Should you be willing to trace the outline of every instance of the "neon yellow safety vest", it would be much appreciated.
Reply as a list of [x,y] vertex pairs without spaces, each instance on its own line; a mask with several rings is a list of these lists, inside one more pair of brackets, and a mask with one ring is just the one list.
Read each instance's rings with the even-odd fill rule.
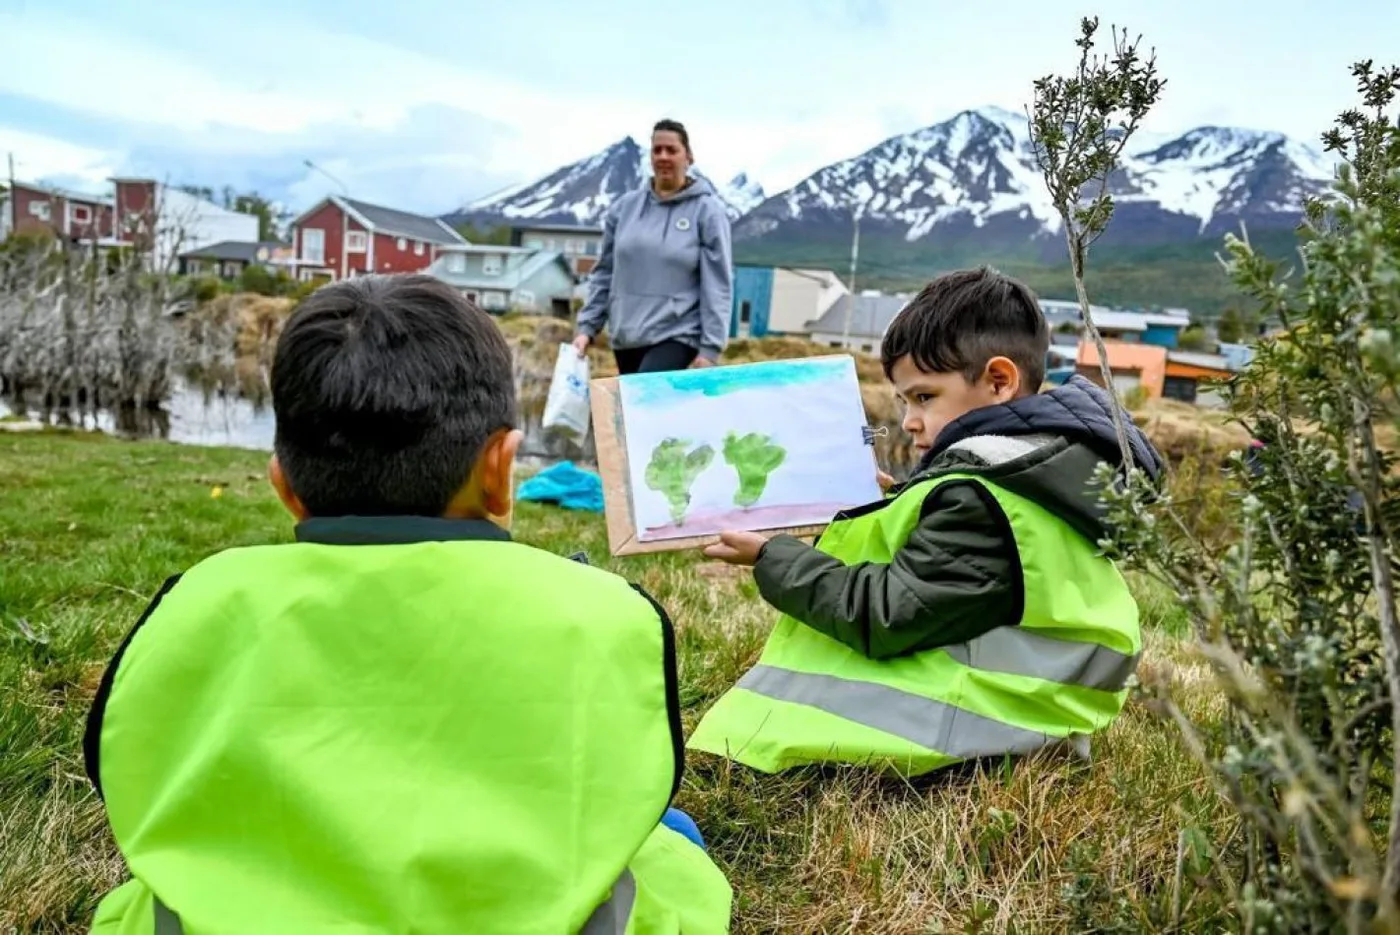
[[877,662],[786,615],[780,617],[756,665],[707,712],[690,739],[688,748],[730,758],[767,773],[813,763],[866,764],[906,775],[922,774],[963,760],[1031,752],[1076,735],[1087,735],[1112,723],[1127,699],[1126,681],[1142,653],[1137,605],[1118,569],[1089,541],[1040,505],[974,475],[955,473],[918,481],[894,498],[835,520],[821,536],[817,548],[847,564],[888,563],[919,521],[921,506],[937,484],[966,479],[986,487],[1006,514],[1016,542],[1024,585],[1024,609],[1018,625],[998,627],[971,641]]
[[105,897],[91,930],[114,935],[253,933],[380,935],[447,933],[727,933],[733,891],[705,851],[659,823],[679,783],[683,755],[672,635],[664,611],[618,576],[510,541],[430,541],[395,545],[290,544],[228,550],[196,565],[157,598],[110,668],[89,726],[89,754],[115,838],[134,879]]

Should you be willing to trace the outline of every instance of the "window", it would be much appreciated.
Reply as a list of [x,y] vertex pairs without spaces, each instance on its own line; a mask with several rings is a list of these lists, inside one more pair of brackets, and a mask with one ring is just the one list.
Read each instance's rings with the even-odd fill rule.
[[747,326],[751,320],[751,303],[746,300],[741,303],[740,312],[740,323]]
[[489,291],[483,294],[483,304],[486,309],[502,309],[506,307],[506,297],[505,293],[497,291]]
[[425,251],[425,243],[421,241],[415,241],[414,244],[413,251],[415,255],[420,256],[424,255]]
[[496,254],[490,254],[483,257],[482,264],[482,270],[483,274],[493,276],[501,274],[503,266],[502,257]]
[[396,246],[399,251],[406,251],[408,247],[408,242],[406,238],[399,237],[396,241]]
[[70,205],[70,213],[72,221],[79,224],[87,224],[91,222],[92,218],[92,212],[90,207],[85,205]]
[[514,303],[517,308],[528,310],[535,310],[535,297],[532,291],[524,290],[517,290],[514,294]]
[[544,248],[544,241],[538,237],[530,237],[524,240],[524,246],[529,249],[536,250],[540,250]]
[[594,256],[598,255],[600,245],[598,241],[591,240],[586,242],[584,253],[589,256]]
[[302,259],[312,263],[321,264],[325,262],[324,244],[325,240],[325,231],[318,229],[303,229],[301,233],[302,241]]
[[367,236],[365,232],[361,231],[348,231],[346,235],[346,249],[348,253],[365,253],[367,250]]
[[446,255],[445,262],[445,266],[448,272],[461,274],[466,272],[465,255],[453,252]]
[[29,203],[28,214],[43,221],[47,221],[51,220],[51,207],[49,201],[33,201]]
[[578,251],[576,241],[572,239],[565,239],[563,243],[563,250],[566,255],[571,256],[575,255]]

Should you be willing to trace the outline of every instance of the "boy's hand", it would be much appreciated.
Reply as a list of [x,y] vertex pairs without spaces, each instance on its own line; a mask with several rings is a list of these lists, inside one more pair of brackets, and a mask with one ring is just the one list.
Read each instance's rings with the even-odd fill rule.
[[719,542],[706,546],[702,553],[710,558],[717,559],[733,565],[752,566],[756,563],[760,551],[768,540],[766,536],[752,532],[734,531],[721,533]]
[[888,491],[896,482],[892,476],[877,468],[877,483],[882,491]]

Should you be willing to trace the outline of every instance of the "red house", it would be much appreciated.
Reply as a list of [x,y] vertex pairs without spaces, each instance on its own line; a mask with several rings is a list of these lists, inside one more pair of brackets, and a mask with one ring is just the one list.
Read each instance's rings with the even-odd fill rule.
[[324,277],[335,280],[368,273],[398,273],[423,271],[434,261],[440,246],[468,243],[463,237],[439,219],[371,204],[332,194],[297,218],[292,225],[292,247],[298,278],[305,280]]
[[16,181],[6,207],[5,229],[10,233],[29,234],[47,231],[62,239],[70,241],[110,241],[114,235],[114,206],[111,198],[29,183]]

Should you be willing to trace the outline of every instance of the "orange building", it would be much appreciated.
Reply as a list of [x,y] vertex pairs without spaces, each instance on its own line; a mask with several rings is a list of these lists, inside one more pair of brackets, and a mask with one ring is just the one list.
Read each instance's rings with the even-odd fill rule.
[[[1226,379],[1235,372],[1221,355],[1175,351],[1156,345],[1105,340],[1109,366],[1118,392],[1123,396],[1139,386],[1148,398],[1169,398],[1191,403],[1202,401],[1201,382]],[[1082,341],[1078,347],[1077,372],[1099,385],[1103,384],[1097,349],[1092,341]]]
[[[1140,386],[1150,398],[1158,398],[1162,395],[1167,363],[1168,348],[1157,345],[1116,341],[1105,341],[1109,365],[1118,394],[1125,395]],[[1094,342],[1087,340],[1078,345],[1077,372],[1097,384],[1103,385],[1099,356]]]

